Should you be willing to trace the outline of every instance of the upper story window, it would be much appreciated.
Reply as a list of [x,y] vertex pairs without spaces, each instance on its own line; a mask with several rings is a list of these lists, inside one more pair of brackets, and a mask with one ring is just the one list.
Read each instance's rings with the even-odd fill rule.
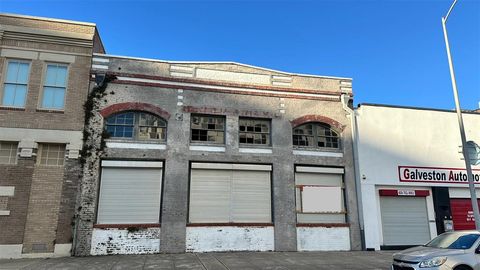
[[225,117],[221,116],[195,115],[191,115],[191,142],[204,142],[220,144],[224,144],[225,132]]
[[297,127],[293,129],[293,145],[295,146],[313,148],[323,148],[340,149],[340,138],[337,132],[332,129],[330,125],[323,123],[308,123]]
[[38,146],[37,162],[39,165],[54,166],[63,166],[64,162],[66,146],[65,144],[43,143],[39,143]]
[[270,145],[270,121],[268,120],[247,118],[239,118],[239,140],[240,144],[263,145]]
[[43,95],[41,107],[47,109],[54,109],[59,110],[64,109],[66,87],[67,83],[67,66],[62,64],[55,64],[47,64],[46,74],[44,80]]
[[3,106],[21,107],[25,107],[26,96],[27,92],[27,86],[29,78],[29,72],[30,66],[29,62],[20,61],[16,60],[12,60],[7,62],[7,67],[4,84],[2,103]]
[[123,138],[143,140],[156,140],[165,141],[167,124],[165,120],[152,114],[144,112],[133,112],[122,112],[109,117],[106,120],[106,131],[114,138]]
[[0,141],[0,164],[15,164],[17,159],[17,156],[18,142],[17,142]]

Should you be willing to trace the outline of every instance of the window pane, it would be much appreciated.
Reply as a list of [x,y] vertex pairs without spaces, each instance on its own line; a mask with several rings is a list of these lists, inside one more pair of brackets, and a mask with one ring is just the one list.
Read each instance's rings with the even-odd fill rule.
[[24,85],[17,85],[15,90],[15,97],[13,106],[22,107],[24,107],[25,103],[25,99],[27,90],[27,87]]
[[42,103],[42,107],[47,108],[52,108],[55,94],[55,88],[49,87],[44,87],[43,98]]
[[65,89],[63,88],[57,88],[55,91],[55,93],[53,103],[53,107],[56,108],[60,108],[58,109],[64,108],[64,97]]
[[10,84],[5,84],[5,86],[3,96],[2,104],[8,106],[13,106],[15,101],[15,91],[16,85]]
[[7,71],[6,78],[5,82],[12,83],[16,83],[17,81],[18,68],[19,63],[17,62],[9,62],[7,67]]
[[29,68],[29,64],[27,63],[19,63],[19,67],[17,81],[18,83],[27,84],[28,82]]
[[47,65],[47,70],[45,80],[45,85],[51,86],[55,86],[56,85],[57,67],[56,65]]
[[65,66],[58,66],[57,69],[56,83],[54,84],[57,86],[66,87],[67,69],[67,67]]
[[41,143],[43,144],[39,144],[39,152],[41,153],[37,158],[37,163],[41,165],[54,166],[62,166],[64,162],[65,154],[65,145],[63,144],[49,144]]

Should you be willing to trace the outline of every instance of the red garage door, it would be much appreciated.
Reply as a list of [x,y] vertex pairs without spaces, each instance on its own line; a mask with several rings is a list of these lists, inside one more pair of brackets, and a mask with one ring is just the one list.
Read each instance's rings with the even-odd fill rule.
[[474,217],[473,213],[470,199],[451,199],[450,202],[454,228],[454,230],[474,230],[475,228]]

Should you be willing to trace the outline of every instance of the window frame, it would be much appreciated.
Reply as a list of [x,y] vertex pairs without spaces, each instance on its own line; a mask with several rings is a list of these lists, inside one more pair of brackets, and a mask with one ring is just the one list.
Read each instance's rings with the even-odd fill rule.
[[[292,128],[292,144],[293,148],[298,149],[311,150],[334,151],[341,151],[343,148],[341,132],[340,132],[333,128],[330,124],[322,122],[308,122],[303,124],[302,124]],[[338,148],[332,147],[326,147],[328,146],[322,147],[318,146],[319,138],[335,138],[334,136],[319,136],[317,132],[319,126],[323,126],[325,128],[329,128],[331,132],[333,132],[338,135],[336,137],[338,140]],[[313,137],[314,142],[314,146],[294,145],[294,136],[306,136]],[[295,135],[294,130],[301,127],[308,125],[313,125],[312,135],[296,134]]]
[[[190,144],[199,145],[225,145],[226,143],[226,124],[227,120],[225,115],[221,115],[203,114],[191,114],[190,117],[190,136],[189,140]],[[221,119],[223,119],[223,130],[220,132],[223,132],[223,140],[222,142],[202,141],[195,140],[195,141],[192,139],[193,135],[193,129],[192,127],[193,117],[211,117]],[[201,129],[196,129],[199,130],[215,131],[219,132],[221,130]]]
[[[41,110],[52,111],[65,111],[67,99],[67,93],[69,81],[70,69],[70,64],[68,63],[56,62],[45,62],[43,66],[41,83],[40,87],[41,87],[38,101],[37,108]],[[53,86],[49,86],[45,85],[47,76],[48,69],[48,65],[64,66],[68,69],[66,71],[64,97],[63,104],[63,108],[59,108],[43,107],[43,101],[45,93],[45,87],[51,87]],[[52,87],[58,88],[61,88],[56,86],[55,86]]]
[[[134,113],[133,128],[132,137],[115,137],[109,133],[110,135],[109,140],[125,140],[132,141],[147,142],[166,143],[167,139],[168,129],[168,121],[162,117],[152,113],[145,111],[136,111],[126,110],[128,111],[123,111],[112,114],[104,118],[103,128],[107,133],[107,122],[108,118],[113,117],[120,114],[127,113]],[[140,127],[154,127],[150,126],[140,125],[140,114],[145,114],[154,116],[160,119],[165,123],[164,127],[160,126],[156,128],[164,128],[165,138],[163,139],[140,139],[139,136]]]
[[[16,148],[12,148],[8,150],[10,150],[9,156],[8,157],[9,161],[8,163],[4,163],[0,162],[0,165],[16,165],[18,160],[18,148],[19,142],[17,141],[2,141],[4,140],[0,141],[0,147],[3,143],[7,144],[11,144],[16,146]],[[13,162],[10,161],[12,161],[12,157],[11,155],[14,150],[14,155]],[[0,148],[1,150],[1,146]]]
[[[272,122],[270,118],[265,118],[245,117],[239,117],[238,126],[238,140],[239,146],[244,148],[253,147],[258,147],[271,148],[272,146]],[[269,132],[268,133],[268,144],[242,143],[240,141],[240,134],[243,133],[260,134],[264,134],[266,133],[252,131],[254,133],[245,131],[244,132],[240,131],[240,121],[242,120],[243,120],[264,121],[268,123]]]
[[[66,154],[67,152],[66,145],[65,143],[61,143],[39,142],[38,145],[36,162],[35,162],[37,166],[56,167],[63,167],[65,164]],[[62,164],[58,164],[58,161],[56,165],[47,164],[48,162],[48,154],[47,157],[47,162],[44,164],[41,163],[42,154],[44,150],[43,148],[46,146],[51,146],[49,145],[54,145],[63,146],[64,149],[63,154],[64,152],[63,157]],[[59,156],[58,159],[59,160],[60,160]]]
[[[29,91],[30,77],[32,71],[31,69],[32,65],[31,60],[12,58],[6,58],[4,62],[4,67],[2,73],[2,83],[0,91],[0,107],[11,108],[18,108],[23,109],[25,108],[27,104],[27,100]],[[28,70],[27,83],[25,84],[20,84],[16,83],[15,85],[25,85],[26,89],[25,97],[25,101],[23,106],[17,106],[7,105],[3,104],[3,100],[5,93],[6,76],[8,71],[8,66],[10,62],[28,63]]]

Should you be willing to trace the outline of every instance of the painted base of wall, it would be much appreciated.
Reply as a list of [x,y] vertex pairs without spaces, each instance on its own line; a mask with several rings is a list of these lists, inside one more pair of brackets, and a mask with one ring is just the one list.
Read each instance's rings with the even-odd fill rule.
[[22,254],[23,244],[13,244],[11,245],[0,245],[0,259],[7,259],[30,258],[41,258],[62,257],[66,257],[71,256],[71,250],[72,244],[55,244],[53,253],[30,253]]
[[297,251],[343,251],[350,250],[350,233],[348,227],[336,227],[332,228],[320,227],[297,227]]
[[17,258],[21,258],[23,245],[21,244],[12,244],[8,245],[0,245],[0,259],[6,259]]
[[187,227],[186,236],[186,252],[202,252],[225,251],[270,251],[274,250],[274,227],[243,227],[221,226],[214,226],[210,227]]
[[95,228],[92,234],[91,255],[127,254],[147,254],[158,253],[160,250],[160,228],[140,228],[137,230],[129,232],[128,229],[115,229],[117,228],[101,229]]

